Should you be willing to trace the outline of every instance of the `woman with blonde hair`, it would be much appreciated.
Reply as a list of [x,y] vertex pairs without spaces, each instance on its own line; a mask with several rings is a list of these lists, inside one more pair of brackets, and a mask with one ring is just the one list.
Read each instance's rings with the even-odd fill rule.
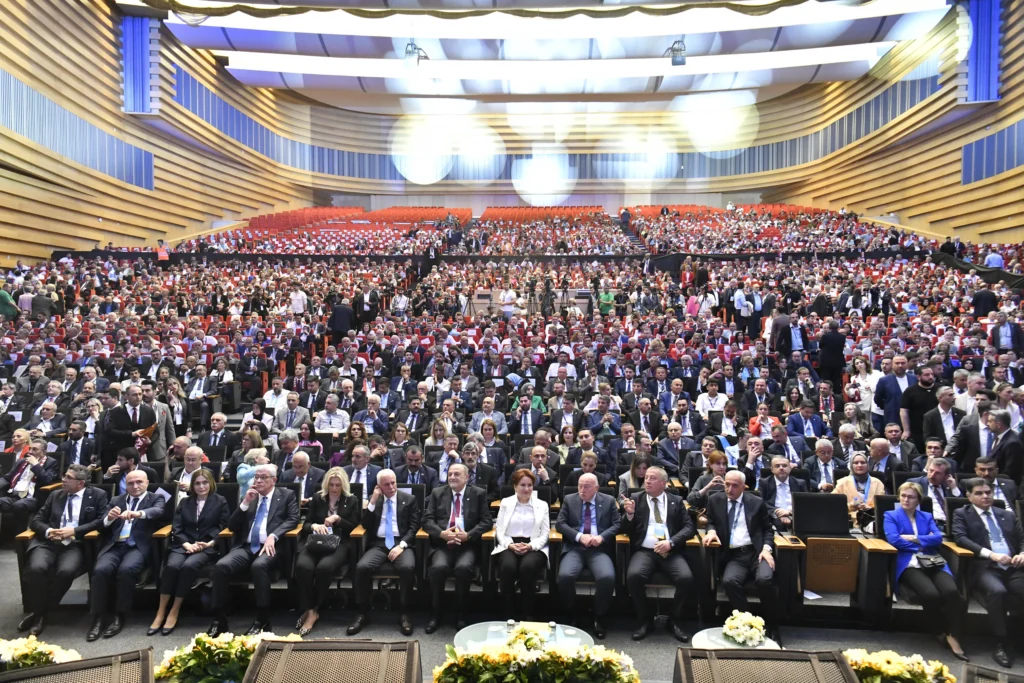
[[[319,618],[319,610],[326,598],[336,575],[347,560],[350,552],[350,533],[359,524],[361,511],[361,500],[351,493],[348,477],[342,467],[333,467],[324,475],[321,490],[311,497],[305,521],[300,537],[307,542],[296,562],[295,570],[299,596],[299,607],[301,614],[296,626],[302,636],[308,635]],[[325,540],[321,538],[332,535],[339,540]],[[329,547],[336,543],[333,550]]]
[[240,492],[247,491],[251,486],[255,474],[256,467],[265,464],[271,464],[267,449],[262,447],[256,447],[249,450],[244,456],[241,464],[239,464],[236,473],[236,480],[238,484]]

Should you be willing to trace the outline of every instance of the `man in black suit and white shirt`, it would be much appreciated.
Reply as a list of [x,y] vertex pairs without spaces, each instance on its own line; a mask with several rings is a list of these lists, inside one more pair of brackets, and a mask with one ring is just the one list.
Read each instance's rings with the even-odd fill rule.
[[462,462],[467,468],[467,474],[468,478],[467,485],[481,488],[486,492],[488,503],[500,499],[500,489],[498,483],[498,472],[495,467],[478,461],[481,455],[481,448],[477,443],[470,441],[464,445],[461,453],[462,457]]
[[1019,520],[1011,510],[1003,510],[993,505],[992,486],[986,479],[978,478],[962,482],[971,503],[954,511],[952,523],[952,535],[958,545],[974,553],[976,558],[971,573],[974,589],[981,597],[989,617],[991,631],[994,638],[993,659],[1000,665],[1009,669],[1013,665],[1006,647],[1007,628],[1005,599],[1009,593],[1018,601],[1024,600],[1024,533]]
[[990,457],[986,457],[975,460],[975,475],[987,480],[993,488],[993,500],[1000,500],[1004,501],[1006,509],[1012,509],[1018,499],[1019,491],[1018,485],[1008,478],[1000,475],[995,459]]
[[38,438],[32,440],[28,454],[15,462],[13,468],[0,479],[0,512],[15,514],[17,530],[24,529],[29,517],[39,508],[39,502],[35,495],[38,488],[53,483],[58,477],[60,464],[58,459],[47,455],[46,450],[46,441]]
[[405,463],[393,469],[398,484],[423,484],[427,492],[431,491],[439,485],[439,476],[437,471],[431,467],[424,466],[422,449],[418,446],[412,445],[405,450]]
[[210,418],[210,430],[201,433],[197,440],[197,445],[212,461],[226,461],[239,447],[239,437],[234,433],[226,429],[227,416],[222,413],[214,413]]
[[300,518],[298,502],[290,489],[277,487],[278,469],[274,464],[257,465],[251,486],[230,518],[228,527],[233,533],[232,549],[214,565],[212,600],[215,619],[207,633],[213,638],[229,629],[225,610],[230,577],[249,569],[254,586],[257,617],[247,633],[251,636],[270,629],[271,572],[282,560],[276,545],[277,540],[297,526]]
[[556,528],[562,536],[562,552],[557,579],[559,594],[566,612],[572,617],[574,613],[576,581],[584,568],[589,568],[596,582],[596,591],[594,597],[594,635],[601,640],[607,632],[602,619],[610,607],[615,585],[615,569],[614,564],[615,538],[620,526],[620,517],[617,503],[612,496],[598,492],[598,479],[591,474],[584,474],[578,481],[578,493],[568,495],[562,505],[556,523]]
[[815,445],[815,456],[804,461],[803,466],[810,474],[810,490],[826,493],[833,491],[837,479],[835,470],[848,468],[847,461],[834,455],[835,451],[832,442],[823,439],[817,441]]
[[[102,457],[102,467],[109,467],[124,448],[134,448],[138,437],[143,436],[143,432],[157,421],[155,411],[142,402],[142,390],[140,386],[131,386],[124,392],[127,400],[125,405],[120,405],[121,392],[115,388],[108,389],[103,398],[106,411],[101,419],[103,424],[102,431],[103,438]],[[97,433],[101,431],[98,426]]]
[[377,473],[375,487],[363,512],[362,525],[365,530],[367,549],[357,564],[353,580],[359,613],[346,632],[351,636],[360,632],[369,621],[369,603],[372,591],[373,573],[388,561],[400,575],[400,628],[403,635],[411,635],[413,630],[412,623],[408,615],[416,571],[415,552],[412,548],[416,534],[421,525],[422,513],[418,500],[414,495],[399,491],[393,470],[385,469]]
[[989,455],[996,459],[1000,471],[1019,484],[1024,470],[1024,442],[1016,431],[1011,429],[1011,416],[1008,410],[999,409],[990,411],[988,418],[988,426],[994,437],[993,444]]
[[91,465],[93,457],[96,453],[96,445],[94,439],[86,437],[87,425],[81,421],[74,421],[68,428],[68,440],[61,444],[58,448],[57,454],[62,457],[64,462],[68,465],[74,464]]
[[65,472],[61,490],[51,493],[43,507],[35,515],[30,525],[34,535],[28,546],[25,601],[30,612],[18,625],[18,630],[37,636],[44,630],[49,610],[58,605],[75,579],[88,570],[83,542],[85,535],[101,526],[107,505],[107,494],[100,488],[87,486],[92,474],[84,465],[70,465]]
[[430,583],[432,612],[425,630],[428,634],[435,632],[441,620],[442,601],[446,580],[454,574],[456,582],[455,614],[457,631],[465,627],[465,611],[470,582],[475,574],[480,552],[480,540],[483,534],[491,529],[492,522],[485,490],[468,484],[468,468],[459,462],[448,467],[447,485],[436,488],[430,493],[423,519],[423,528],[430,538],[431,549],[429,553],[427,574]]
[[675,586],[675,590],[668,629],[679,642],[689,642],[689,636],[681,627],[684,599],[694,576],[683,554],[687,541],[696,535],[696,526],[685,506],[683,499],[666,491],[669,476],[663,468],[655,466],[648,469],[644,479],[644,491],[635,494],[623,503],[624,518],[620,530],[629,536],[633,553],[628,566],[626,581],[640,620],[640,625],[632,635],[633,640],[643,640],[653,629],[653,619],[646,595],[646,584],[658,570],[666,571]]
[[710,495],[707,511],[707,529],[704,539],[704,546],[721,545],[718,566],[724,589],[733,608],[742,611],[749,611],[749,604],[745,592],[745,585],[749,577],[753,575],[760,597],[763,617],[776,641],[778,637],[774,623],[776,597],[774,585],[774,530],[767,506],[762,498],[752,493],[744,492],[746,481],[744,474],[736,470],[725,473],[725,492]]
[[308,503],[309,499],[320,489],[325,472],[315,467],[311,467],[308,453],[300,451],[295,453],[292,460],[292,467],[284,472],[281,478],[283,484],[301,483],[300,498],[302,503]]
[[765,479],[760,483],[760,489],[772,520],[773,525],[780,531],[791,529],[793,517],[793,494],[799,492],[807,492],[807,485],[802,479],[790,477],[790,472],[793,466],[788,457],[781,455],[774,455],[771,460],[772,476]]
[[[90,609],[93,621],[86,640],[92,642],[101,637],[110,638],[119,634],[125,623],[127,613],[131,610],[133,594],[139,575],[151,560],[151,535],[162,524],[165,501],[162,496],[147,491],[149,480],[144,471],[134,470],[126,475],[126,493],[113,497],[103,516],[103,540],[93,569],[90,593]],[[111,592],[116,594],[113,618],[104,632],[105,617],[109,612]]]

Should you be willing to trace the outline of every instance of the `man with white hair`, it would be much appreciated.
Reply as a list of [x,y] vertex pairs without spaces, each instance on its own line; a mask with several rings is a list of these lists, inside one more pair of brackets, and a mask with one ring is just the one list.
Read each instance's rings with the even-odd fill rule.
[[34,416],[28,423],[25,428],[31,432],[39,432],[46,438],[52,438],[57,434],[62,434],[67,432],[67,420],[66,416],[56,412],[57,408],[56,404],[51,401],[45,401],[40,408],[39,415]]
[[276,545],[276,541],[299,524],[299,504],[293,492],[285,488],[277,488],[278,468],[273,464],[257,465],[251,486],[245,493],[238,507],[230,518],[228,527],[233,533],[232,549],[214,565],[212,601],[215,618],[207,633],[213,638],[228,631],[226,609],[230,578],[248,569],[253,582],[257,617],[248,631],[248,635],[255,635],[270,628],[271,574],[281,561]]

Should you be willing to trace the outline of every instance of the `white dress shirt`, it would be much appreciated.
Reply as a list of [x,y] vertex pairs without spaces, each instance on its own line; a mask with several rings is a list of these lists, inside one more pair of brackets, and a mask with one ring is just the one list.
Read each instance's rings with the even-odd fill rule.
[[[385,525],[387,514],[387,504],[390,500],[392,508],[392,529],[396,545],[400,545],[400,535],[398,527],[397,492],[394,497],[383,497],[379,503],[382,507],[381,521],[377,530],[377,538],[382,540],[386,538],[386,529]],[[370,505],[367,509],[371,512],[375,512],[375,505]]]
[[[266,512],[260,525],[259,532],[259,540],[261,545],[265,543],[268,537],[267,528],[267,523],[269,519],[269,515],[274,492],[272,491],[268,496],[261,496],[254,502],[257,506],[257,511],[261,502],[266,501]],[[249,504],[243,502],[240,506],[240,510],[248,512]],[[247,542],[251,539],[252,527],[250,527],[247,532],[246,538]],[[278,539],[275,535],[275,541]]]
[[[646,535],[642,543],[642,547],[652,550],[659,541],[668,539],[667,520],[667,497],[664,492],[655,499],[647,495],[647,501],[649,508],[649,516]],[[662,519],[662,524],[658,525],[655,521],[654,510],[654,501],[657,500],[659,514]]]
[[[745,517],[745,508],[742,496],[734,503],[737,507],[735,514],[735,520],[732,528],[730,532],[730,548],[743,547],[752,543]],[[730,507],[734,502],[727,499],[726,506],[727,520]]]
[[789,479],[784,482],[779,481],[776,476],[776,493],[775,508],[792,511],[792,498]]
[[517,500],[516,504],[511,513],[508,524],[506,528],[506,535],[512,538],[531,538],[535,523],[535,515],[533,507],[531,503],[522,503]]

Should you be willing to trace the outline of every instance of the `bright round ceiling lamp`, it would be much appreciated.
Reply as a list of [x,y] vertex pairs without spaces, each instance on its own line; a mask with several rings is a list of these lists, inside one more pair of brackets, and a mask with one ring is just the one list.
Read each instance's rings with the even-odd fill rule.
[[524,159],[514,159],[512,166],[512,177],[513,187],[523,200],[534,206],[553,206],[560,205],[568,199],[575,187],[578,170],[570,165],[567,148],[560,144],[534,144],[531,156]]
[[679,97],[673,103],[674,117],[678,126],[684,131],[695,148],[706,155],[715,158],[729,158],[738,154],[751,145],[756,138],[759,127],[759,114],[757,110],[755,93],[748,91],[732,91],[728,92],[698,93]]
[[598,148],[599,153],[594,162],[594,173],[599,179],[620,182],[624,188],[633,191],[653,191],[663,187],[676,177],[681,163],[675,140],[653,127],[624,124],[619,129],[619,137],[601,144]]
[[489,126],[474,118],[468,117],[450,117],[459,132],[456,138],[453,151],[455,155],[453,174],[453,179],[473,187],[491,184],[502,175],[506,162],[506,146],[500,135]]
[[424,117],[404,116],[392,128],[389,135],[389,145],[392,161],[399,173],[410,182],[420,185],[429,185],[444,179],[452,169],[454,162],[453,152],[457,130],[451,123],[453,117],[439,116],[428,116]]

